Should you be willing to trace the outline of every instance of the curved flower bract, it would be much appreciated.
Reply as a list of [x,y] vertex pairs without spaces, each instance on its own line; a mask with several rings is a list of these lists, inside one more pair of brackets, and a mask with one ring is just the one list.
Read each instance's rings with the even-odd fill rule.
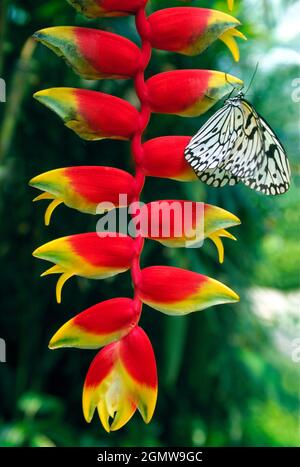
[[196,55],[202,52],[212,43],[219,38],[224,41],[232,53],[235,60],[239,61],[239,52],[238,47],[234,40],[235,36],[245,39],[247,38],[239,31],[234,29],[241,24],[237,19],[220,11],[202,8],[188,7],[177,7],[160,10],[150,15],[149,20],[151,28],[151,40],[152,46],[156,48],[173,52],[177,52],[186,55]]
[[115,298],[97,304],[85,310],[64,324],[55,334],[52,338],[49,344],[49,348],[54,349],[65,347],[70,347],[88,349],[96,349],[108,344],[121,338],[128,334],[136,325],[141,312],[141,303],[136,304],[132,299],[126,298]]
[[152,266],[142,270],[141,283],[140,281],[138,292],[140,298],[144,303],[161,312],[172,315],[182,315],[202,310],[211,306],[238,301],[239,297],[235,292],[225,285],[218,281],[209,277],[187,270],[179,268],[166,266]]
[[135,254],[135,242],[131,237],[117,233],[112,233],[113,237],[105,236],[101,239],[97,233],[84,233],[60,238],[47,243],[37,249],[32,253],[35,257],[55,263],[55,265],[41,275],[44,276],[51,274],[62,274],[57,283],[56,294],[58,303],[61,303],[61,291],[64,284],[69,278],[75,275],[91,279],[101,279],[113,276],[127,270],[131,267],[132,261]]
[[119,35],[104,31],[89,28],[66,26],[60,26],[43,29],[35,33],[33,37],[51,50],[59,56],[63,57],[70,66],[81,76],[86,79],[103,79],[105,78],[122,79],[135,76],[140,58],[140,50],[133,42]]
[[74,131],[82,138],[86,140],[98,140],[106,138],[125,140],[131,138],[138,127],[138,111],[130,104],[124,100],[111,95],[95,91],[73,88],[51,88],[35,93],[34,98],[55,112],[64,122],[66,126]]
[[224,248],[220,237],[227,237],[235,240],[235,237],[224,229],[240,224],[240,220],[234,215],[227,211],[216,206],[198,202],[179,200],[161,200],[152,202],[142,206],[138,214],[134,219],[138,228],[140,234],[144,237],[158,241],[166,246],[173,247],[182,247],[201,246],[205,238],[209,238],[216,244],[219,255],[219,261],[222,263],[224,259]]
[[155,408],[157,397],[157,374],[155,358],[151,344],[145,332],[139,327],[135,327],[129,334],[119,341],[111,344],[100,351],[94,359],[88,371],[83,390],[83,410],[86,421],[90,423],[96,407],[103,426],[107,432],[117,430],[127,423],[138,408],[143,419],[147,424],[151,419]]
[[[85,213],[94,214],[100,214],[99,203],[103,203],[106,211],[111,204],[110,210],[114,207],[124,207],[133,200],[134,193],[134,179],[129,173],[122,170],[111,167],[91,166],[79,166],[52,170],[35,177],[30,181],[30,185],[45,192],[34,199],[34,201],[45,200],[43,199],[52,200],[45,214],[45,224],[49,225],[51,216],[53,211],[59,204],[63,203],[69,207]],[[113,185],[116,189],[112,190]]]
[[188,117],[197,116],[205,112],[215,104],[220,99],[231,91],[234,85],[240,86],[243,82],[239,79],[231,75],[222,72],[210,70],[177,70],[160,73],[147,80],[147,84],[150,104],[153,112],[171,114]]

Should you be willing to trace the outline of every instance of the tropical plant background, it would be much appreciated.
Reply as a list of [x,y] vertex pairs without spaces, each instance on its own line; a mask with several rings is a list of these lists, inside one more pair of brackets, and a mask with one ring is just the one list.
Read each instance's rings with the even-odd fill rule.
[[[84,422],[81,410],[82,381],[95,351],[62,350],[58,352],[48,351],[47,344],[54,332],[69,318],[96,302],[116,296],[131,296],[130,274],[103,281],[71,280],[65,288],[63,304],[55,304],[54,278],[38,279],[44,265],[32,258],[32,249],[54,238],[95,229],[97,219],[62,207],[60,215],[57,211],[49,228],[43,226],[43,206],[33,207],[31,200],[36,194],[26,185],[33,176],[54,168],[76,165],[110,165],[132,171],[128,143],[108,141],[93,143],[84,142],[62,125],[54,115],[32,99],[32,93],[37,90],[60,85],[97,89],[135,101],[130,81],[84,82],[48,50],[28,39],[34,31],[47,26],[76,25],[99,27],[119,33],[137,41],[133,18],[86,20],[62,0],[0,0],[0,74],[7,82],[8,102],[0,104],[0,261],[1,295],[0,335],[7,343],[7,363],[0,363],[0,446],[300,446],[299,382],[300,354],[299,304],[300,298],[299,267],[300,254],[299,231],[299,99],[300,56],[296,48],[299,37],[300,2],[293,0],[237,0],[235,11],[249,40],[241,45],[241,61],[236,65],[222,43],[216,43],[198,57],[187,57],[155,51],[147,74],[151,75],[171,68],[211,68],[229,72],[249,82],[258,63],[259,67],[247,97],[272,125],[285,145],[292,165],[293,179],[291,188],[286,195],[273,198],[260,195],[242,186],[214,189],[197,182],[188,184],[159,179],[147,179],[143,200],[183,198],[205,201],[223,207],[242,218],[242,225],[234,230],[239,242],[226,241],[224,265],[218,265],[215,247],[207,241],[200,250],[167,249],[154,242],[147,241],[142,260],[143,264],[165,264],[181,266],[212,276],[226,283],[241,295],[240,304],[216,307],[184,317],[171,318],[144,306],[142,323],[153,343],[157,358],[160,384],[158,404],[153,421],[146,427],[138,415],[121,431],[107,435],[96,419],[89,426]],[[146,138],[170,134],[193,135],[207,116],[199,118],[153,115]],[[197,0],[189,4],[228,11],[225,0],[211,1]],[[151,8],[174,6],[181,2],[152,0]]]

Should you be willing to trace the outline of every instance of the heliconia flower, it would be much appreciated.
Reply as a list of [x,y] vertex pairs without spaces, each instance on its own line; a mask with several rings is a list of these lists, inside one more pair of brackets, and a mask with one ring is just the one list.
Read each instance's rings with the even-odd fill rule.
[[143,269],[141,273],[141,279],[138,288],[138,296],[144,303],[161,312],[172,315],[181,315],[205,309],[211,306],[238,301],[239,297],[234,291],[220,282],[207,276],[179,268],[164,266],[154,266]]
[[66,61],[79,75],[87,79],[122,78],[127,78],[135,76],[140,58],[140,50],[133,42],[121,36],[112,33],[99,30],[81,27],[60,26],[43,29],[35,33],[33,37],[49,48],[59,56],[62,56]]
[[40,91],[34,94],[35,98],[62,118],[66,126],[74,131],[82,138],[86,140],[98,140],[106,138],[125,140],[130,139],[137,130],[138,124],[139,113],[131,104],[120,98],[100,92],[82,89],[72,88],[52,88]]
[[155,12],[148,18],[151,28],[151,34],[150,38],[152,46],[158,49],[181,53],[185,55],[196,55],[200,53],[204,50],[218,38],[223,41],[227,45],[236,61],[239,61],[239,50],[234,38],[236,36],[246,40],[246,37],[235,28],[241,24],[237,19],[220,11],[202,8],[188,7],[177,7],[173,8],[168,8]]
[[205,112],[215,104],[220,99],[231,91],[234,85],[241,85],[243,82],[239,79],[231,75],[222,72],[209,70],[194,70],[178,70],[165,72],[157,74],[147,80],[147,84],[149,97],[149,102],[153,112],[172,114],[189,117],[193,116],[197,116]]
[[234,236],[224,229],[240,224],[240,220],[236,216],[225,210],[215,206],[199,202],[186,201],[180,200],[161,200],[152,202],[142,206],[133,220],[142,236],[159,242],[166,246],[171,247],[201,246],[205,238],[209,238],[214,242],[217,247],[219,255],[219,261],[222,263],[224,259],[224,248],[220,237],[227,237],[235,240]]
[[57,302],[61,303],[61,295],[62,287],[68,279],[75,275],[91,279],[101,279],[113,276],[127,270],[131,267],[132,261],[135,254],[135,241],[131,237],[118,233],[114,233],[110,237],[105,232],[101,238],[100,233],[93,232],[91,233],[79,234],[60,238],[49,242],[36,249],[33,253],[35,257],[55,263],[55,265],[41,275],[62,274],[57,283],[56,292]]
[[69,347],[89,349],[96,349],[108,344],[121,338],[128,334],[136,325],[139,319],[141,311],[141,302],[135,303],[132,299],[126,298],[114,298],[97,304],[87,309],[65,323],[55,334],[52,338],[49,344],[49,348],[54,349],[65,347]]
[[[151,343],[143,330],[139,327],[135,327],[129,334],[122,339],[103,348],[95,357],[88,371],[84,385],[83,394],[83,411],[86,421],[90,422],[97,407],[101,422],[107,432],[117,430],[124,426],[138,409],[145,423],[150,423],[155,407],[157,398],[157,374],[155,358]],[[113,420],[109,421],[110,416]]]
[[67,0],[70,4],[76,8],[79,12],[89,17],[94,18],[104,16],[122,16],[136,13],[138,9],[147,4],[147,0]]
[[187,181],[196,180],[197,177],[194,171],[184,158],[184,151],[191,138],[190,136],[162,136],[147,141],[143,144],[144,154],[142,164],[142,168],[146,176],[168,178],[181,181]]
[[44,193],[35,198],[34,201],[45,200],[52,200],[45,214],[45,224],[49,225],[53,211],[59,204],[63,203],[69,207],[85,213],[96,214],[100,214],[99,203],[107,203],[107,210],[111,209],[109,202],[116,207],[124,207],[132,201],[134,194],[134,178],[128,173],[124,171],[113,167],[91,166],[79,166],[52,170],[37,176],[32,179],[29,184],[34,187],[44,191]]

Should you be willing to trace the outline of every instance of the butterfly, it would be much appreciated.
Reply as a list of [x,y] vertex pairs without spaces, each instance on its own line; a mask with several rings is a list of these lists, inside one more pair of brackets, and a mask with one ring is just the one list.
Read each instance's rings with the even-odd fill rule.
[[222,187],[228,184],[232,186],[240,181],[250,188],[268,195],[278,195],[286,192],[290,185],[290,167],[285,150],[276,135],[264,119],[259,115],[251,104],[244,97],[244,93],[240,90],[235,97],[229,97],[225,102],[223,107],[219,110],[205,123],[191,140],[185,149],[185,158],[201,181],[216,187]]

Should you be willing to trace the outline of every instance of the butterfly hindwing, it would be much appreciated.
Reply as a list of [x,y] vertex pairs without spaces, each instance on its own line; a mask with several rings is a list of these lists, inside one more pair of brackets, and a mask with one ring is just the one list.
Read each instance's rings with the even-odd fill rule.
[[198,175],[199,179],[204,182],[208,185],[210,185],[214,187],[222,187],[228,184],[228,185],[232,186],[238,183],[238,179],[230,173],[218,168],[214,168],[216,169],[207,169],[203,172]]

